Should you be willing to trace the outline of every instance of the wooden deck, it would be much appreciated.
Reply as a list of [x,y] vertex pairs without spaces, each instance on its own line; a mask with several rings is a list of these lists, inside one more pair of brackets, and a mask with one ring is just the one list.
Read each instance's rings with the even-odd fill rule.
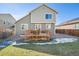
[[26,31],[24,35],[20,35],[23,39],[32,40],[50,40],[51,34],[49,31],[45,30],[46,31],[42,31],[36,30],[38,31],[34,30],[31,30],[29,31],[30,30]]

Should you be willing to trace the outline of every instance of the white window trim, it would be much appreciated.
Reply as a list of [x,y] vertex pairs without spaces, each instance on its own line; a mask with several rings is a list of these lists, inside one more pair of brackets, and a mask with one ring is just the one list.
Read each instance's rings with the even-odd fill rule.
[[50,30],[51,28],[51,24],[46,24],[46,29]]
[[[21,24],[21,29],[24,30],[28,30],[28,25],[29,24]],[[22,28],[23,25],[27,27],[27,28],[23,29]]]
[[[45,21],[46,19],[45,20],[46,14],[51,14],[52,15],[52,20],[54,16],[54,13],[45,13],[44,16]],[[51,20],[51,19],[47,19],[50,20]]]
[[35,30],[40,29],[41,31],[41,24],[35,24]]
[[79,24],[75,24],[75,29],[79,29]]

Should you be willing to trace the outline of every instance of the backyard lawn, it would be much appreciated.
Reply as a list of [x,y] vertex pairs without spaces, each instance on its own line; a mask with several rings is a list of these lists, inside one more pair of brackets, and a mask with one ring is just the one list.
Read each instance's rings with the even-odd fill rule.
[[60,44],[52,45],[54,44],[48,45],[41,45],[29,44],[17,46],[13,46],[11,45],[6,47],[2,49],[0,49],[0,55],[3,56],[40,56],[53,55],[53,56],[56,55],[69,55],[67,56],[72,55],[78,55],[79,57],[79,42],[76,42],[72,43],[68,43]]
[[4,41],[2,40],[4,39],[0,39],[0,42]]

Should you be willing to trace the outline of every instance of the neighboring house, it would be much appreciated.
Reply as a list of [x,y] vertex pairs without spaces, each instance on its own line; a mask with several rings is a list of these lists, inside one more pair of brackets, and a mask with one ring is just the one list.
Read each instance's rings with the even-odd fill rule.
[[70,20],[66,21],[63,23],[57,26],[56,25],[56,29],[79,29],[79,18],[77,18]]
[[15,26],[15,30],[17,35],[19,34],[20,35],[24,33],[24,30],[29,30],[30,29],[34,30],[38,29],[43,30],[48,30],[52,33],[52,37],[55,33],[55,29],[56,17],[57,12],[53,9],[52,9],[46,5],[44,4],[42,5],[37,8],[33,10],[27,15],[22,18],[16,22]]
[[0,14],[0,30],[2,28],[9,29],[13,29],[14,25],[16,21],[12,15],[10,14]]

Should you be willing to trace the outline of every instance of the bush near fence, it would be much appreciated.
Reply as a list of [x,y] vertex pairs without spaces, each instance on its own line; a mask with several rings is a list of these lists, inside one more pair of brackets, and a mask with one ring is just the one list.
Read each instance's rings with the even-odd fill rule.
[[0,39],[4,39],[9,37],[13,34],[11,30],[10,32],[9,29],[4,28],[0,27]]
[[65,34],[75,36],[79,36],[79,29],[56,29],[56,33]]
[[12,34],[12,32],[3,32],[1,33],[0,34],[0,39],[4,39],[10,37]]

